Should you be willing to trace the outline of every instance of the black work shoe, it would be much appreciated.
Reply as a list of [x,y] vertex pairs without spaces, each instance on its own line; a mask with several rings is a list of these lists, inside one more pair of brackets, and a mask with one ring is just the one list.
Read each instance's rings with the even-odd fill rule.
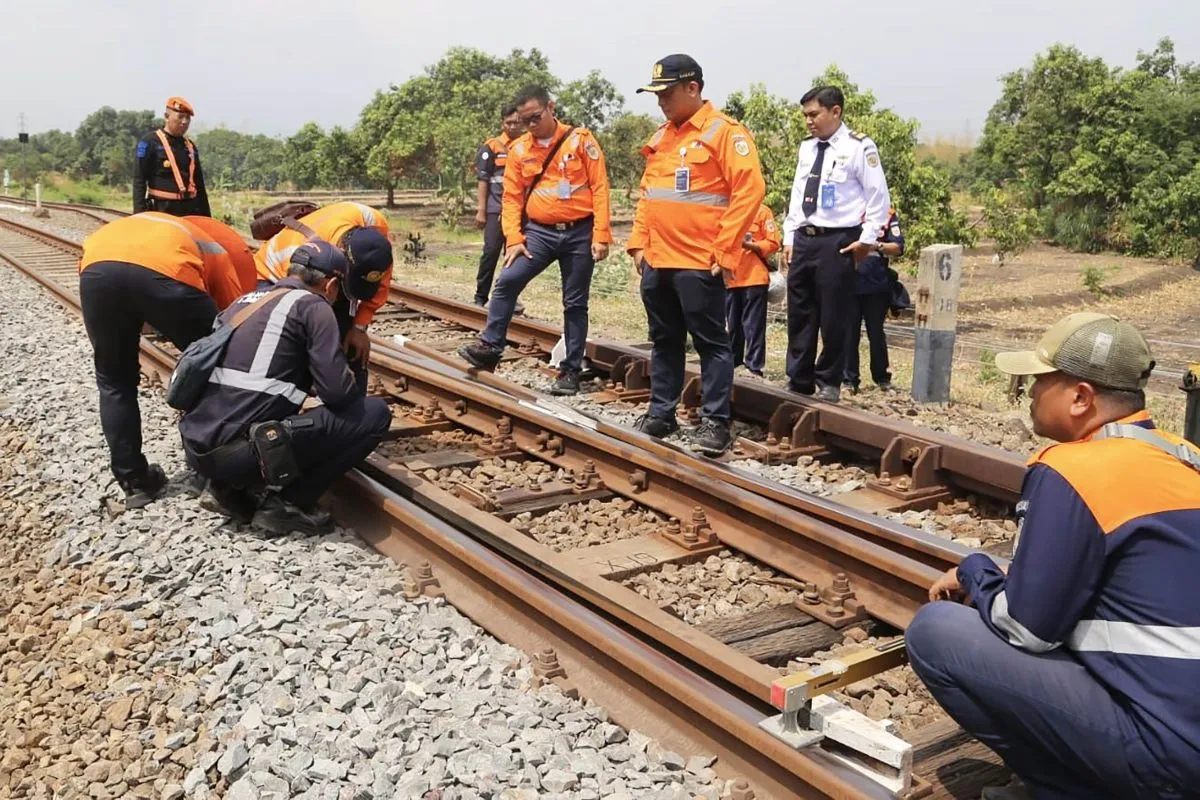
[[562,371],[549,389],[550,395],[563,396],[570,396],[578,394],[580,387],[580,377],[578,372],[570,371]]
[[477,306],[486,307],[488,303],[488,298],[474,297],[473,304]]
[[817,399],[832,403],[836,403],[840,401],[840,391],[837,386],[827,385],[821,385],[816,393]]
[[253,519],[257,506],[254,496],[245,490],[227,486],[219,483],[210,481],[199,501],[201,507],[211,512],[228,517],[241,524],[249,524]]
[[892,392],[896,391],[896,387],[892,383],[890,380],[877,384],[878,389],[883,392]]
[[481,369],[494,370],[501,358],[502,352],[480,342],[464,345],[457,351],[459,356],[468,362],[471,366]]
[[320,534],[332,532],[334,527],[332,517],[328,512],[320,511],[306,512],[300,508],[284,500],[276,494],[270,494],[264,499],[252,518],[252,525],[276,535],[286,535],[294,531],[306,534]]
[[843,387],[852,395],[858,395],[860,392],[860,385],[855,383],[848,383],[843,383]]
[[524,305],[518,301],[514,303],[514,310],[513,312],[514,316],[524,315],[525,311]]
[[789,391],[806,396],[813,396],[815,392],[815,388],[811,385],[801,386],[789,383],[788,387]]
[[714,457],[721,455],[731,446],[732,438],[728,423],[714,418],[704,418],[692,434],[691,441],[700,451],[706,455]]
[[673,418],[667,419],[646,414],[639,419],[635,425],[635,429],[648,435],[655,438],[663,438],[679,430],[679,423]]
[[124,504],[126,509],[135,509],[144,507],[149,504],[159,496],[168,483],[168,479],[161,467],[156,464],[149,464],[147,470],[143,475],[120,483],[125,493],[125,499]]

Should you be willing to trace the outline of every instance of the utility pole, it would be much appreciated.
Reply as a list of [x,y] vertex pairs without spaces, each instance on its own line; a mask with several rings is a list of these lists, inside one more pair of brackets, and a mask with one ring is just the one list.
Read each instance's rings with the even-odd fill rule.
[[25,114],[23,112],[19,114],[19,128],[18,137],[21,148],[22,193],[22,198],[28,198],[27,147],[28,149],[29,135],[26,128]]

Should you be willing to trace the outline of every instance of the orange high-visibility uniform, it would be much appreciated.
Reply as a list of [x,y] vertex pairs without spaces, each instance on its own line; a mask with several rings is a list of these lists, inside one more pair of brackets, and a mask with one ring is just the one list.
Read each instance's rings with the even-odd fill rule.
[[744,249],[732,280],[727,280],[727,288],[737,288],[751,286],[768,285],[770,281],[769,273],[765,260],[781,249],[781,233],[775,221],[773,213],[769,207],[761,205],[746,235],[750,237],[751,242],[758,245],[761,258],[752,251]]
[[701,109],[680,127],[669,121],[664,123],[641,150],[647,161],[641,183],[633,230],[626,247],[628,251],[643,250],[642,258],[655,269],[709,269],[713,263],[732,271],[740,264],[743,256],[742,238],[752,225],[766,191],[755,143],[746,128],[705,101]]
[[210,295],[219,309],[224,309],[247,291],[242,284],[235,264],[228,252],[216,239],[186,219],[159,212],[143,212],[107,223],[85,239],[79,268],[81,273],[93,264],[104,262],[119,262],[131,264],[155,271]]
[[[592,244],[612,243],[609,186],[604,155],[593,135],[585,128],[576,128],[557,151],[529,198],[526,215],[533,222],[550,225],[593,217]],[[560,141],[569,127],[560,121],[550,142],[542,145],[528,131],[510,145],[505,173],[501,220],[508,247],[524,243],[525,235],[522,229],[522,209],[529,186],[540,171],[550,148]],[[568,195],[562,198],[560,191]]]
[[[325,206],[298,220],[313,230],[321,239],[339,247],[344,236],[354,228],[372,227],[389,236],[388,223],[381,212],[362,203],[343,201]],[[259,279],[273,283],[286,277],[292,253],[307,240],[299,231],[286,228],[261,246],[254,257]],[[387,302],[393,269],[390,265],[379,282],[379,288],[372,298],[360,302],[353,320],[355,324],[365,326],[370,324],[377,310]]]
[[225,249],[235,269],[244,294],[255,290],[257,282],[257,276],[253,250],[239,232],[220,221],[211,217],[196,215],[182,217],[189,224],[199,228]]

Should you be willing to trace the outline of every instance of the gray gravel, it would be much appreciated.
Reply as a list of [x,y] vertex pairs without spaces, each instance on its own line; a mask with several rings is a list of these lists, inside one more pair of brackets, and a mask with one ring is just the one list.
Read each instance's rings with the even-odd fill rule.
[[[90,349],[81,325],[10,268],[0,266],[0,332],[6,344],[0,351],[0,511],[7,546],[0,553],[0,681],[0,795],[164,798],[421,798],[529,797],[656,798],[720,797],[729,787],[713,775],[710,758],[696,764],[608,721],[602,709],[570,699],[553,686],[530,690],[532,671],[525,656],[489,636],[440,599],[404,600],[400,570],[342,529],[327,537],[264,540],[199,508],[193,498],[177,493],[138,511],[120,513],[119,491],[110,478],[98,420]],[[173,475],[182,470],[173,417],[161,397],[146,389],[141,397],[146,454]]]

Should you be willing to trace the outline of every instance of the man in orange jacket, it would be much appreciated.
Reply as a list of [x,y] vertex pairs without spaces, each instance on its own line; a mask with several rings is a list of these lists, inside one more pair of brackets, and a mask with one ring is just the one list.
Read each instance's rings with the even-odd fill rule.
[[[367,332],[376,312],[387,302],[393,272],[393,256],[388,224],[382,212],[361,203],[345,201],[329,204],[299,219],[299,223],[315,233],[315,238],[332,243],[344,252],[348,262],[348,273],[340,283],[334,310],[345,351],[360,389],[365,390],[367,383],[367,366],[370,350],[370,339]],[[291,255],[304,242],[313,238],[297,230],[286,228],[262,245],[254,256],[260,285],[267,287],[287,277]]]
[[742,245],[744,252],[731,280],[727,282],[726,314],[734,367],[743,366],[753,375],[762,377],[766,359],[765,340],[767,317],[767,295],[770,278],[767,259],[781,248],[781,237],[772,212],[766,205],[759,208],[749,231],[745,235]]
[[505,177],[501,221],[508,246],[502,271],[488,308],[488,323],[477,344],[463,346],[458,353],[476,368],[493,369],[500,360],[517,297],[529,282],[557,259],[562,277],[563,305],[566,357],[557,366],[560,372],[550,391],[558,395],[575,395],[579,389],[579,377],[587,334],[590,285],[595,262],[607,257],[611,240],[609,186],[603,154],[594,136],[587,130],[562,123],[554,116],[555,105],[544,88],[530,85],[519,92],[514,103],[528,131],[510,147]]
[[766,192],[755,143],[746,128],[702,98],[703,70],[690,56],[675,53],[655,63],[651,83],[637,90],[655,93],[666,121],[641,150],[647,161],[641,184],[641,195],[627,249],[641,275],[641,292],[653,345],[651,360],[651,400],[648,413],[637,423],[640,430],[659,438],[679,429],[674,414],[683,387],[686,337],[689,332],[701,359],[702,421],[692,437],[696,447],[708,455],[722,454],[732,442],[729,428],[733,362],[725,324],[726,278],[732,278],[743,257],[743,238],[752,226]]
[[[107,223],[85,240],[80,265],[80,297],[85,326],[93,346],[102,427],[111,455],[111,469],[125,493],[125,508],[143,508],[161,492],[167,481],[163,470],[143,457],[137,392],[139,379],[139,339],[143,324],[149,323],[181,350],[211,332],[216,313],[253,288],[253,264],[248,249],[227,250],[218,239],[187,219],[156,212],[146,212]],[[221,240],[239,239],[235,231],[221,231]]]

